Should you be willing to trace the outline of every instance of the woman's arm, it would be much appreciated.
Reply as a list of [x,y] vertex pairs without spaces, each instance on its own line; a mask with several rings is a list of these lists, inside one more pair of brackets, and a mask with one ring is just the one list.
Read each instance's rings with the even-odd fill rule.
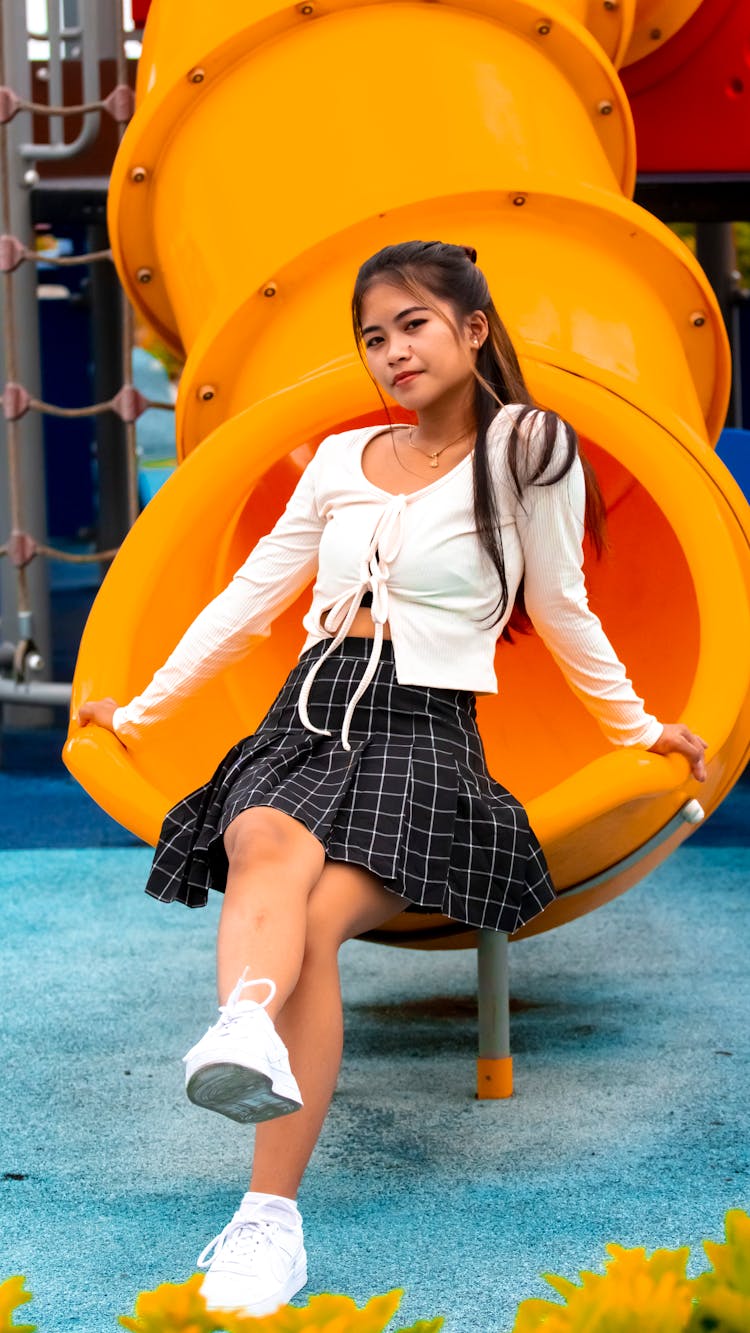
[[316,485],[323,463],[324,441],[303,473],[274,529],[259,540],[228,586],[200,612],[145,690],[121,708],[111,699],[85,703],[79,708],[78,719],[82,726],[92,721],[110,728],[123,742],[138,739],[147,727],[172,713],[181,699],[244,655],[251,637],[268,634],[271,623],[294,600],[316,571],[320,539],[325,523],[318,506]]
[[[576,458],[568,474],[550,485],[531,485],[524,493],[517,512],[517,525],[524,555],[524,600],[533,624],[570,684],[611,742],[620,745],[640,745],[660,753],[681,752],[689,759],[695,776],[701,779],[706,775],[703,754],[706,743],[678,723],[664,726],[655,716],[647,712],[595,614],[589,608],[583,569],[583,545],[585,502],[585,482],[580,458]],[[561,425],[548,474],[555,475],[566,443]]]

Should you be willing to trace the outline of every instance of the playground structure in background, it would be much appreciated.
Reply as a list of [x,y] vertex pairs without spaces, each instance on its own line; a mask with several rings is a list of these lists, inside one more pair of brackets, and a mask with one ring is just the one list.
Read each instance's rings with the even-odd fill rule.
[[[133,526],[99,592],[81,644],[72,702],[109,695],[125,702],[144,687],[203,605],[224,587],[259,537],[273,525],[318,442],[332,432],[384,419],[378,400],[354,348],[348,312],[354,275],[365,256],[397,240],[438,238],[474,245],[536,401],[571,421],[597,471],[608,507],[611,553],[586,565],[591,602],[651,712],[671,721],[683,720],[709,741],[707,782],[695,784],[683,759],[610,747],[535,635],[498,649],[499,695],[479,699],[478,713],[490,770],[525,803],[561,897],[514,939],[569,921],[626,890],[685,840],[698,818],[721,802],[745,765],[750,733],[750,511],[737,485],[713,451],[726,416],[730,371],[728,343],[719,307],[700,266],[670,230],[635,203],[634,119],[618,68],[646,104],[659,77],[674,79],[673,42],[695,63],[717,43],[690,37],[699,24],[728,49],[742,8],[722,0],[536,4],[529,0],[459,0],[451,4],[309,0],[290,8],[273,1],[155,0],[150,9],[138,75],[137,108],[117,155],[110,191],[110,236],[120,277],[132,301],[167,345],[186,357],[177,406],[178,468]],[[153,844],[167,808],[207,778],[228,748],[259,723],[300,651],[308,589],[279,615],[268,638],[254,640],[243,664],[214,679],[130,753],[110,734],[71,724],[64,762],[112,816]],[[368,938],[415,947],[469,947],[478,933],[440,917],[405,915]],[[733,143],[750,164],[750,127]],[[715,114],[733,116],[730,90]]]

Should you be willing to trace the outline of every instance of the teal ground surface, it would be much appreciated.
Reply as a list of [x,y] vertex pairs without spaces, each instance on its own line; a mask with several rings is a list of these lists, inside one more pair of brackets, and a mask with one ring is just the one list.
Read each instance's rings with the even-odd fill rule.
[[[505,1103],[474,1101],[475,959],[471,952],[417,953],[352,942],[341,952],[347,1035],[343,1069],[332,1108],[300,1194],[311,1273],[308,1293],[339,1290],[362,1302],[376,1292],[404,1286],[401,1323],[443,1312],[448,1333],[494,1333],[511,1328],[519,1299],[548,1293],[540,1273],[601,1269],[605,1244],[697,1247],[690,1271],[704,1268],[700,1239],[720,1236],[727,1207],[750,1207],[749,1121],[750,785],[743,781],[704,828],[646,881],[594,914],[511,948],[515,1095]],[[62,772],[38,773],[20,768],[0,774],[3,1077],[0,1094],[0,1277],[23,1272],[35,1298],[22,1314],[43,1333],[110,1333],[141,1289],[190,1276],[200,1249],[225,1225],[245,1187],[253,1132],[190,1105],[183,1096],[181,1055],[215,1018],[213,950],[219,900],[196,912],[156,903],[142,893],[151,853],[108,822]]]

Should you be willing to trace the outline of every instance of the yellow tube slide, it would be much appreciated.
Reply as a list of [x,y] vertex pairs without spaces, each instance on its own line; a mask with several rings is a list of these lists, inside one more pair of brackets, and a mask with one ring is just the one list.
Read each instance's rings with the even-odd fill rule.
[[[354,351],[348,311],[355,270],[371,252],[398,239],[437,238],[475,245],[534,397],[572,422],[599,475],[608,502],[611,550],[602,561],[586,561],[591,600],[649,709],[667,721],[684,720],[710,741],[708,782],[695,784],[683,760],[609,747],[535,636],[498,648],[499,695],[479,699],[479,719],[491,770],[526,804],[562,897],[520,935],[561,923],[624,891],[690,833],[695,797],[709,813],[727,793],[745,762],[750,732],[750,511],[713,449],[725,417],[731,364],[721,314],[701,269],[675,235],[631,201],[635,167],[630,111],[613,62],[622,62],[639,20],[636,7],[511,3],[307,3],[281,8],[272,1],[154,0],[146,31],[136,113],[119,151],[111,187],[110,232],[118,269],[132,299],[166,340],[187,354],[178,407],[179,469],[140,516],[104,582],[82,640],[72,703],[109,694],[123,702],[142,689],[201,607],[225,585],[258,538],[272,526],[317,443],[330,432],[383,418],[378,398]],[[207,779],[229,746],[256,727],[300,652],[309,590],[286,609],[240,665],[206,686],[130,753],[109,734],[72,724],[64,761],[93,796],[120,821],[154,843],[168,806]],[[470,945],[475,935],[440,918],[405,914],[377,937],[418,947]]]

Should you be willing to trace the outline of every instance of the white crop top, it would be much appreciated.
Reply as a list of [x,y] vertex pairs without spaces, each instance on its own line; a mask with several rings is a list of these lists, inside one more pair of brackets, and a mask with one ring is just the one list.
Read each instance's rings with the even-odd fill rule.
[[[327,436],[304,471],[277,524],[256,545],[227,587],[202,610],[143,693],[115,711],[112,726],[125,744],[180,705],[178,700],[245,654],[250,637],[269,635],[272,619],[288,607],[317,571],[310,608],[301,622],[308,633],[299,655],[321,639],[331,641],[305,677],[298,707],[303,726],[318,733],[306,711],[320,661],[344,638],[368,588],[372,593],[373,647],[363,679],[349,702],[340,740],[346,750],[352,712],[371,682],[380,656],[384,624],[388,621],[398,683],[493,693],[498,691],[494,662],[497,639],[509,617],[522,576],[526,608],[535,628],[567,678],[612,744],[652,746],[661,734],[662,724],[644,709],[597,618],[589,608],[582,569],[585,487],[580,458],[559,482],[527,487],[520,502],[508,473],[507,452],[511,415],[520,408],[512,403],[499,411],[488,432],[488,457],[496,482],[509,601],[503,620],[493,624],[500,590],[498,576],[475,531],[471,453],[448,472],[411,494],[391,494],[367,480],[360,460],[367,441],[383,429],[382,424]],[[538,441],[542,413],[528,415],[523,426],[531,450]],[[548,473],[557,471],[567,445],[561,423]]]

